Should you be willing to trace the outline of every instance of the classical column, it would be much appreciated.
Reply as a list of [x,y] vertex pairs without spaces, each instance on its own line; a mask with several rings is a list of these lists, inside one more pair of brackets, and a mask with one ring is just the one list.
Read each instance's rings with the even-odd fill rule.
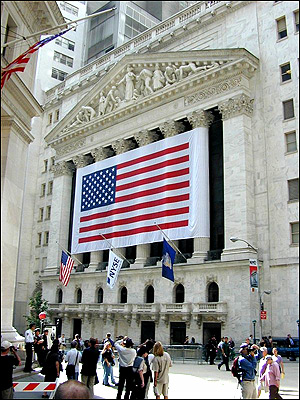
[[172,121],[170,120],[163,123],[163,124],[159,126],[159,128],[163,134],[164,138],[166,138],[174,136],[180,133],[184,132],[185,128],[183,123],[178,121]]
[[[1,114],[1,217],[2,234],[1,239],[2,244],[1,253],[1,273],[2,277],[1,282],[1,332],[2,340],[7,340],[15,344],[24,342],[24,338],[18,334],[13,324],[15,292],[17,280],[18,258],[20,250],[20,237],[22,225],[23,212],[27,210],[24,204],[24,195],[26,195],[25,182],[26,184],[26,173],[30,167],[30,159],[28,159],[28,147],[34,138],[26,127],[26,121],[22,121],[20,126],[18,120]],[[22,285],[22,290],[27,291],[27,285]],[[21,260],[19,268],[25,267]]]
[[62,161],[54,165],[53,170],[54,174],[52,202],[51,209],[51,215],[50,230],[48,250],[47,261],[47,266],[43,272],[47,274],[56,274],[60,264],[61,254],[61,247],[55,242],[58,242],[63,248],[67,249],[68,245],[70,209],[71,201],[72,183],[72,179],[74,168],[73,164],[65,161]]
[[[198,128],[202,128],[202,133],[206,138],[207,147],[206,151],[207,163],[209,159],[208,153],[209,149],[208,148],[208,143],[209,127],[213,119],[212,114],[206,111],[202,110],[193,111],[193,112],[187,116],[188,120],[192,126],[193,129]],[[210,248],[210,237],[199,237],[194,239],[194,251],[192,257],[192,259],[188,259],[188,262],[194,262],[193,258],[194,260],[196,257],[198,262],[203,263],[207,257],[207,253]],[[209,196],[209,193],[206,194]]]
[[[136,252],[136,257],[135,262],[132,266],[132,268],[142,268],[146,262],[148,257],[150,256],[150,243],[146,243],[148,244],[143,244],[137,245]],[[156,133],[149,130],[141,130],[134,135],[134,137],[139,146],[139,147],[144,146],[156,141],[159,137]]]
[[241,94],[219,104],[219,109],[222,114],[223,124],[224,164],[224,214],[225,236],[225,247],[221,256],[224,261],[228,260],[247,259],[253,254],[254,250],[249,250],[244,242],[232,243],[229,237],[236,236],[249,242],[256,247],[255,225],[254,190],[254,179],[252,137],[251,122],[251,118],[253,110],[253,100],[243,94]]
[[121,139],[115,141],[111,144],[114,150],[117,155],[133,149],[134,147],[134,143],[129,140]]

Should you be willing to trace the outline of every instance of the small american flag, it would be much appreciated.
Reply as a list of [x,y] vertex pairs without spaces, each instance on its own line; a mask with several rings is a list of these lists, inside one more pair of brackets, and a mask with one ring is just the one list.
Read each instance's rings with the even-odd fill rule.
[[39,41],[33,45],[26,51],[8,65],[2,69],[1,74],[1,90],[5,83],[10,77],[13,73],[18,72],[24,72],[26,66],[29,61],[32,54],[39,50],[39,48],[43,46],[47,43],[58,37],[63,35],[71,29],[74,28],[69,28],[57,34],[49,37]]
[[71,271],[73,267],[74,263],[73,259],[69,256],[63,251],[62,250],[61,264],[59,277],[59,281],[61,281],[64,286],[67,286],[68,282],[69,283]]
[[77,170],[74,210],[72,242],[72,253],[76,254],[80,252],[102,250],[108,247],[105,238],[115,247],[125,247],[145,243],[150,243],[162,240],[157,224],[165,231],[171,239],[179,239],[209,235],[208,206],[208,176],[207,147],[200,141],[203,136],[197,127],[198,131],[191,131],[147,145],[107,159]]

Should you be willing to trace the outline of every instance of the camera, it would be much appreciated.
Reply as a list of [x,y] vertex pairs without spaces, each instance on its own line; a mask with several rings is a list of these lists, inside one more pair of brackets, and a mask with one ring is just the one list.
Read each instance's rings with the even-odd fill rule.
[[9,347],[10,351],[15,352],[13,351],[17,351],[17,350],[14,346],[11,346]]

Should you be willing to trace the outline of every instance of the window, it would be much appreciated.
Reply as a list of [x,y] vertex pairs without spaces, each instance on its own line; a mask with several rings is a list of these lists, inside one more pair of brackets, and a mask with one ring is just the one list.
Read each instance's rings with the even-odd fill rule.
[[49,231],[45,231],[47,232],[44,232],[44,244],[46,247],[49,243]]
[[101,288],[98,289],[97,298],[97,302],[99,303],[103,303],[103,289]]
[[59,289],[57,293],[57,301],[58,303],[62,303],[63,295],[62,289]]
[[286,64],[280,66],[281,74],[281,82],[285,82],[286,81],[291,80],[291,70],[290,63],[286,63]]
[[146,303],[154,303],[154,289],[152,285],[150,285],[146,290]]
[[295,28],[295,32],[299,32],[299,10],[298,10],[294,12],[294,16]]
[[76,297],[76,301],[77,303],[81,303],[82,301],[82,290],[80,288],[77,290]]
[[293,132],[291,132],[285,133],[286,141],[286,149],[287,153],[297,151],[296,133],[294,130]]
[[53,118],[52,113],[49,113],[48,116],[48,125],[51,125],[52,123]]
[[59,109],[55,111],[55,121],[54,119],[55,122],[59,121],[59,116],[60,114]]
[[289,197],[289,201],[298,200],[299,200],[299,178],[296,179],[288,180],[288,187]]
[[218,302],[219,300],[219,289],[218,285],[214,282],[213,282],[209,284],[208,289],[208,302]]
[[183,303],[184,301],[184,294],[185,296],[184,290],[184,286],[182,284],[178,284],[175,290],[175,303]]
[[43,221],[44,209],[45,208],[40,208],[39,211],[39,221]]
[[121,291],[120,292],[120,303],[127,303],[127,289],[126,287],[122,287]]
[[51,77],[58,80],[63,81],[64,81],[68,74],[66,72],[59,70],[55,68],[52,68],[52,73]]
[[54,51],[54,55],[53,60],[65,65],[70,66],[68,67],[73,67],[73,58],[67,56],[61,53]]
[[74,51],[75,46],[75,42],[72,41],[62,37],[58,37],[55,41],[55,45],[56,44],[60,46],[69,50]]
[[49,181],[48,186],[48,194],[51,195],[52,195],[53,191],[53,181]]
[[291,228],[291,244],[299,244],[299,222],[295,222],[290,224]]
[[47,172],[48,168],[48,160],[44,160],[44,168],[43,172]]
[[41,246],[42,240],[42,233],[38,233],[38,246]]
[[283,101],[283,106],[284,120],[286,120],[294,117],[294,112],[293,99],[291,99],[284,102]]
[[283,37],[287,37],[287,34],[286,21],[285,17],[283,17],[277,20],[277,26],[278,38],[279,40],[285,38]]
[[48,220],[50,219],[51,215],[51,206],[47,206],[46,209],[46,215],[45,219]]
[[44,182],[41,186],[41,197],[44,197],[45,195],[46,189],[46,185]]
[[79,11],[78,7],[73,6],[73,5],[66,2],[60,2],[60,8],[65,11],[72,14],[73,15],[78,16],[78,9]]

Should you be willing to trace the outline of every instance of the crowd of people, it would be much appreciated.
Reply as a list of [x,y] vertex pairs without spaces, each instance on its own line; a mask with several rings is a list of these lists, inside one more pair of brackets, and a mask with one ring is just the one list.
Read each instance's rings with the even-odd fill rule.
[[[98,384],[97,367],[99,361],[103,367],[103,385],[117,387],[117,400],[121,399],[125,387],[124,399],[147,399],[151,382],[156,399],[160,399],[161,394],[166,400],[168,398],[169,376],[169,369],[172,365],[171,357],[164,349],[161,342],[154,342],[151,338],[136,347],[129,337],[120,336],[113,340],[109,332],[101,342],[94,338],[85,341],[77,334],[71,342],[71,349],[67,351],[66,340],[63,333],[58,339],[51,338],[46,328],[41,336],[40,328],[35,328],[35,324],[30,324],[29,328],[25,333],[26,359],[24,371],[28,372],[32,371],[33,348],[36,355],[45,382],[55,382],[65,366],[68,381],[60,385],[55,394],[55,398],[94,398],[94,385]],[[282,399],[279,393],[280,381],[285,375],[283,360],[273,342],[271,336],[262,338],[258,345],[254,343],[253,336],[251,335],[240,345],[238,357],[234,358],[235,343],[232,338],[224,337],[218,342],[215,335],[210,338],[206,346],[206,362],[213,366],[218,353],[222,361],[217,365],[219,371],[224,364],[226,371],[231,371],[233,376],[237,378],[241,389],[241,398],[259,398],[262,391],[269,392],[269,399]],[[4,341],[1,345],[1,360],[4,367],[5,383],[1,385],[2,398],[13,398],[12,373],[14,366],[21,365],[21,360],[11,343]],[[113,368],[118,358],[119,379],[116,383]],[[288,334],[285,345],[292,347],[294,343],[292,337]],[[184,345],[195,345],[195,339],[189,340],[187,335]],[[42,398],[49,398],[48,393],[44,391]],[[65,397],[68,393],[72,393],[72,397]],[[256,387],[256,376],[258,376],[258,384]],[[230,369],[229,360],[233,361]]]

